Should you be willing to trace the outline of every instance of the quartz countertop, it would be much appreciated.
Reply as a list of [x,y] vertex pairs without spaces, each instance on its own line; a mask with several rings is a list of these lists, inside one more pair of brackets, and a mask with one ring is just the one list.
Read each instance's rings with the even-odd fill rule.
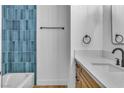
[[75,53],[75,59],[80,65],[81,63],[81,66],[85,68],[88,72],[90,72],[91,75],[100,83],[105,87],[110,88],[124,88],[124,72],[112,72],[100,71],[95,68],[94,67],[92,64],[93,62],[97,63],[96,62],[100,63],[98,62],[108,63],[109,61],[109,64],[113,64],[114,61],[106,58],[100,57],[89,56],[81,53],[77,53],[76,55]]

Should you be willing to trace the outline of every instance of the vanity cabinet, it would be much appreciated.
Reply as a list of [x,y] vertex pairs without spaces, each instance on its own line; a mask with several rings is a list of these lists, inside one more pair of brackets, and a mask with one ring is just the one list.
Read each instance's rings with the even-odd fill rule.
[[80,64],[76,63],[76,88],[100,88],[100,86],[88,73]]

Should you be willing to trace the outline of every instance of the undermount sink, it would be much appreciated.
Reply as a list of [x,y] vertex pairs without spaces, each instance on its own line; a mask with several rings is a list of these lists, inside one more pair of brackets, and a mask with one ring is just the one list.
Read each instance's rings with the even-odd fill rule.
[[113,65],[115,64],[103,63],[92,63],[93,67],[99,71],[108,72],[123,72],[124,70],[124,68],[119,66]]

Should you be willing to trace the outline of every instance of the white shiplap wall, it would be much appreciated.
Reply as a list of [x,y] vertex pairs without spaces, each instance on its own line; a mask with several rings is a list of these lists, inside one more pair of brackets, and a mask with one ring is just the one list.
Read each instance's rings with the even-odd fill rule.
[[[50,6],[37,6],[37,85],[60,85],[67,84],[69,73],[70,55],[70,7],[68,6],[52,6],[48,5]],[[64,30],[56,29],[58,30],[48,29],[50,30],[42,29],[44,30],[39,29],[40,27],[41,26],[54,26],[52,27],[64,26],[65,28]]]

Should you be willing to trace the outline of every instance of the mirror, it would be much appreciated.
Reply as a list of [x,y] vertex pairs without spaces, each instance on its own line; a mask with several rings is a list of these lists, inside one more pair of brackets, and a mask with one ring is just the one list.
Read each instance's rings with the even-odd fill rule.
[[119,45],[124,44],[124,5],[112,5],[111,8],[111,38],[112,36],[111,40],[112,38],[112,43],[115,45]]
[[[1,36],[1,34],[2,30],[1,32],[2,28],[1,26],[2,20],[1,21],[2,18],[2,9],[0,4],[0,38]],[[0,54],[0,89],[1,87],[1,52]],[[1,51],[1,38],[0,39],[0,53]]]

